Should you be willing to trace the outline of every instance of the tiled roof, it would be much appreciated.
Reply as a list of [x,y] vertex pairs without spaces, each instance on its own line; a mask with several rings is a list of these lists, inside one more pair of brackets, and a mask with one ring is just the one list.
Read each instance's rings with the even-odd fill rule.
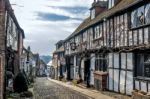
[[105,11],[100,14],[95,18],[91,20],[90,17],[89,17],[82,22],[78,27],[69,37],[65,39],[65,41],[70,39],[72,37],[79,33],[83,30],[97,23],[98,22],[102,21],[103,19],[111,16],[114,14],[127,8],[134,4],[138,3],[139,1],[143,1],[141,0],[119,0],[121,1],[117,3],[119,4],[117,4],[112,8]]

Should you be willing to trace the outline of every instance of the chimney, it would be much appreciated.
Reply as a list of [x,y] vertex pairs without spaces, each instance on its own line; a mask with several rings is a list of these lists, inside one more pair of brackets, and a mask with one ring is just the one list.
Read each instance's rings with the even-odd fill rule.
[[[95,18],[95,17],[107,9],[107,5],[108,3],[107,2],[109,1],[101,0],[94,0],[93,4],[92,2],[92,7],[90,8],[91,14],[91,19]],[[93,14],[94,14],[94,15],[93,16]]]

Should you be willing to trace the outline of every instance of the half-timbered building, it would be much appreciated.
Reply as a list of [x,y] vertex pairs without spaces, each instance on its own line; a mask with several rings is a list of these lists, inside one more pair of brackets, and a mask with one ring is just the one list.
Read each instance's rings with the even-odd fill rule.
[[148,92],[150,91],[150,54],[149,50],[150,38],[150,0],[110,0],[106,1],[102,0],[94,0],[94,1],[90,10],[90,17],[84,20],[70,36],[65,39],[65,51],[68,79],[70,79],[70,68],[74,68],[76,77],[74,79],[82,79],[84,83],[88,85],[92,85],[98,90],[108,90],[128,95],[131,95],[133,90],[136,89]]
[[61,40],[57,42],[56,45],[56,49],[53,53],[52,66],[54,67],[54,71],[50,71],[54,73],[53,74],[52,76],[55,76],[50,78],[60,79],[60,80],[65,77],[66,73],[65,74],[66,70],[65,72],[66,68],[65,70],[66,67],[65,65],[65,61],[64,52],[65,54],[64,46],[64,42],[65,41]]
[[24,37],[24,32],[20,26],[16,18],[10,3],[9,0],[0,0],[0,99],[3,99],[6,95],[6,86],[8,90],[9,87],[13,87],[12,83],[10,86],[10,82],[14,81],[13,80],[13,77],[19,72],[20,60],[20,55],[22,54],[23,48],[23,40],[25,36]]

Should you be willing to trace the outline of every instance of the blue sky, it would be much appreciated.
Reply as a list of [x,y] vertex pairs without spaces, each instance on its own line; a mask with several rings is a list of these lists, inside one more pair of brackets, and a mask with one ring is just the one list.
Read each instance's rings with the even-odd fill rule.
[[24,43],[26,47],[30,45],[31,46],[31,50],[36,53],[40,53],[42,55],[51,55],[52,53],[55,49],[55,43],[60,40],[64,39],[72,33],[83,20],[89,16],[89,9],[93,0],[31,0],[10,0],[19,23],[24,30],[25,32],[26,38]]

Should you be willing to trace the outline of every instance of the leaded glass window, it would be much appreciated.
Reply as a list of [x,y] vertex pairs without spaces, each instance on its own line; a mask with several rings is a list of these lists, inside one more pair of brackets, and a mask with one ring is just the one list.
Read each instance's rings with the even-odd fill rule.
[[131,27],[133,28],[137,26],[137,10],[136,10],[132,12],[131,15]]
[[137,18],[137,26],[144,25],[144,18],[145,20],[144,15],[144,6],[143,6],[139,8],[138,7]]

